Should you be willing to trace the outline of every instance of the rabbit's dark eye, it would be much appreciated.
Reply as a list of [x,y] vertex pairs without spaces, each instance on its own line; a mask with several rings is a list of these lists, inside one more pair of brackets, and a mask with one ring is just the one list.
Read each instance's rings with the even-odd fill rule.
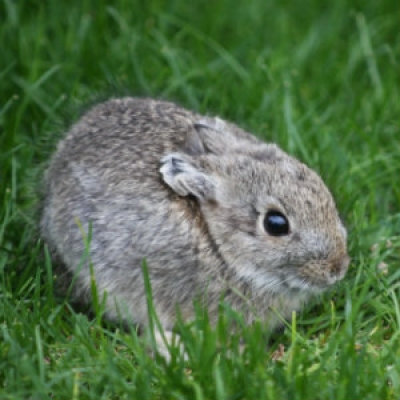
[[271,210],[266,213],[264,220],[264,228],[267,233],[272,236],[283,236],[289,234],[289,223],[286,217],[279,211]]

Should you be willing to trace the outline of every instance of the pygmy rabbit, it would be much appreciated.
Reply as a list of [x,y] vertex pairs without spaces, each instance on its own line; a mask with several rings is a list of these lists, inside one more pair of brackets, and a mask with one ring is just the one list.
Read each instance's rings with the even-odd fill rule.
[[85,303],[91,303],[91,279],[88,257],[84,263],[85,237],[91,228],[90,257],[100,295],[106,292],[106,316],[112,320],[122,315],[145,327],[148,319],[146,297],[141,265],[146,260],[153,293],[154,306],[164,329],[169,332],[174,326],[177,305],[183,318],[189,319],[194,316],[193,300],[196,299],[208,309],[210,319],[215,321],[221,297],[233,308],[242,312],[247,324],[258,318],[265,319],[271,329],[295,310],[299,310],[308,299],[343,278],[349,263],[346,245],[347,235],[330,192],[316,173],[272,144],[266,144],[236,126],[221,119],[201,116],[169,102],[129,97],[110,100],[91,109],[68,132],[53,155],[45,177],[45,192],[41,222],[41,234],[57,264],[61,265],[64,272],[57,278],[71,284],[71,277],[76,278],[72,293],[73,299]]

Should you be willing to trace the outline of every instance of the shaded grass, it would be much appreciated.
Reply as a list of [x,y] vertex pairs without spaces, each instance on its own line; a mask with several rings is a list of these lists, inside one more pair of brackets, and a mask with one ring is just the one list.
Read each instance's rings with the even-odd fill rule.
[[[398,181],[400,166],[400,126],[398,5],[394,0],[384,2],[340,0],[328,5],[315,0],[276,3],[257,0],[250,3],[169,1],[129,2],[83,1],[79,3],[2,0],[0,4],[0,41],[2,50],[0,72],[0,398],[5,399],[170,399],[396,399],[400,390],[399,326],[400,192]],[[63,299],[54,297],[52,266],[38,243],[32,209],[36,203],[37,174],[33,173],[45,161],[63,129],[77,117],[81,106],[108,95],[129,93],[173,99],[190,108],[228,118],[276,143],[320,172],[334,193],[349,230],[349,245],[353,262],[346,281],[311,305],[281,333],[270,336],[261,323],[248,327],[243,325],[237,334],[230,333],[227,327],[232,319],[240,325],[240,317],[223,306],[217,327],[211,329],[202,311],[192,325],[178,324],[188,357],[185,363],[176,347],[172,349],[171,364],[166,364],[161,357],[150,358],[145,339],[138,338],[133,327],[129,332],[77,312]],[[242,352],[240,337],[244,338],[245,347]]]

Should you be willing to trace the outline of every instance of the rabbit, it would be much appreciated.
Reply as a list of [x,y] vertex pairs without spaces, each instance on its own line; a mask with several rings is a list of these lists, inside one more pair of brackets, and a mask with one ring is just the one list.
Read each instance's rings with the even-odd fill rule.
[[[105,296],[105,316],[111,320],[126,319],[146,328],[149,322],[142,264],[145,259],[152,289],[154,307],[162,327],[171,336],[178,310],[185,321],[194,318],[194,299],[207,308],[211,322],[216,322],[221,299],[243,315],[246,324],[262,319],[272,331],[295,311],[300,311],[308,300],[343,278],[348,268],[347,232],[339,217],[333,197],[317,173],[283,151],[275,144],[266,143],[235,125],[220,118],[200,115],[170,102],[152,99],[126,97],[113,99],[96,105],[71,127],[51,158],[44,179],[44,195],[40,225],[41,235],[55,263],[60,266],[62,273],[56,278],[68,287],[73,280],[72,300],[85,304],[92,303],[90,262],[93,267],[98,293]],[[89,257],[83,256],[89,245]]]

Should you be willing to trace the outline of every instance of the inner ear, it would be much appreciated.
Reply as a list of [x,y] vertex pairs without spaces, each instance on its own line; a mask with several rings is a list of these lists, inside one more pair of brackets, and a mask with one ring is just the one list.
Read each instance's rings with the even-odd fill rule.
[[196,128],[196,125],[194,125],[194,128],[189,131],[188,131],[186,139],[184,144],[183,145],[182,149],[186,154],[193,155],[198,155],[205,154],[207,151],[204,145],[200,131]]
[[216,201],[216,184],[214,178],[199,168],[191,157],[187,155],[179,153],[173,153],[165,156],[161,161],[160,173],[161,173],[163,181],[178,195],[183,197],[191,195],[195,197],[200,201],[204,202],[209,201]]
[[188,133],[185,142],[182,147],[183,152],[190,155],[213,154],[219,155],[225,153],[234,147],[237,141],[236,137],[229,131],[222,120],[215,118],[207,118],[203,119],[200,119],[193,124],[193,128]]

